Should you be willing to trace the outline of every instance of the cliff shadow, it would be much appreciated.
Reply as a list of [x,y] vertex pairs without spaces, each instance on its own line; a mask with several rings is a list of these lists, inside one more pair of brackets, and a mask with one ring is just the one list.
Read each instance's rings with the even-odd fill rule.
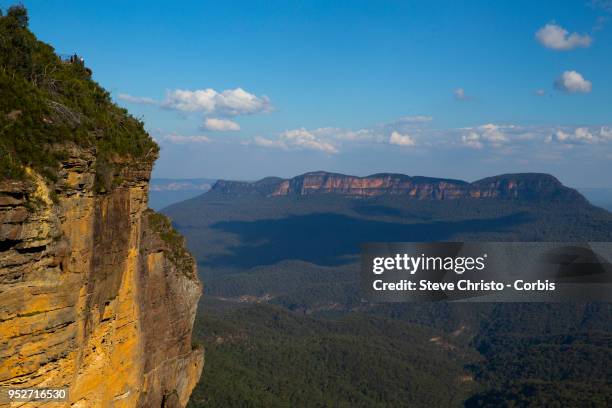
[[252,221],[230,221],[218,222],[211,225],[212,229],[234,234],[238,236],[241,244],[227,248],[232,253],[213,256],[202,262],[211,267],[229,267],[250,268],[261,265],[270,265],[285,260],[300,260],[324,266],[337,266],[354,262],[354,257],[360,253],[360,244],[366,242],[420,242],[448,240],[461,233],[496,233],[510,231],[512,227],[528,222],[531,218],[524,212],[496,218],[455,221],[406,224],[361,219],[333,213],[315,213],[306,215],[297,215],[279,219],[268,219]]

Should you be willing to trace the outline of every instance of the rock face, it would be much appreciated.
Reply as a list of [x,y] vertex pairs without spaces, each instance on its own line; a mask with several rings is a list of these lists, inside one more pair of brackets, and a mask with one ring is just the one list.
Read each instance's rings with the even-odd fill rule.
[[444,200],[466,198],[527,199],[531,200],[542,199],[584,201],[583,197],[575,190],[565,187],[555,177],[544,174],[530,173],[501,175],[484,179],[471,183],[459,180],[422,177],[411,177],[406,175],[385,173],[361,177],[324,172],[311,172],[289,179],[267,178],[251,183],[219,180],[212,188],[213,192],[224,194],[259,194],[269,196],[302,196],[316,194],[339,194],[360,197],[372,197],[386,195],[403,195],[418,199]]
[[82,407],[184,407],[199,377],[203,366],[203,349],[192,346],[191,334],[201,287],[193,260],[183,247],[183,240],[174,233],[166,219],[147,209],[148,184],[152,163],[131,163],[121,171],[113,188],[104,194],[95,193],[95,152],[72,148],[68,157],[63,160],[58,181],[51,187],[37,174],[30,171],[31,182],[4,181],[0,183],[0,387],[68,387],[70,400],[63,406]]

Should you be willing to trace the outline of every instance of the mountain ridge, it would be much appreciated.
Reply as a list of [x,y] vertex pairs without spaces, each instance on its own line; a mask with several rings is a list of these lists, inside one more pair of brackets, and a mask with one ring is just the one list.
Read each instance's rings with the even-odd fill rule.
[[362,177],[322,171],[305,173],[291,178],[268,177],[252,182],[224,180],[218,180],[209,192],[226,195],[245,195],[254,194],[266,196],[303,196],[315,194],[338,194],[357,197],[373,197],[387,195],[402,195],[421,200],[443,200],[465,198],[488,199],[495,198],[500,199],[553,200],[557,201],[564,200],[588,202],[577,190],[565,186],[554,176],[543,173],[511,173],[488,177],[472,182],[454,179],[419,176],[411,176],[395,173],[378,173]]

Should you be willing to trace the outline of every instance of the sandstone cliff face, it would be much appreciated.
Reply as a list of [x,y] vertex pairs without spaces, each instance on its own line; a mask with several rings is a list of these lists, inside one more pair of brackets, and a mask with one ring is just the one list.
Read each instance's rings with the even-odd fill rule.
[[182,240],[173,235],[164,219],[147,209],[148,184],[152,163],[132,163],[120,173],[119,183],[105,194],[95,194],[94,189],[95,154],[75,148],[63,162],[57,183],[51,188],[36,174],[30,171],[32,182],[0,182],[0,387],[68,387],[70,401],[56,406],[91,407],[184,407],[203,369],[203,349],[192,347],[191,333],[201,289],[193,260],[184,249]]
[[374,197],[386,195],[402,195],[421,200],[442,200],[466,198],[482,199],[486,198],[503,199],[547,199],[576,201],[584,199],[579,193],[562,185],[557,179],[549,175],[531,173],[502,175],[484,179],[471,183],[459,180],[424,177],[412,177],[400,174],[377,174],[361,177],[324,172],[311,172],[290,179],[268,178],[252,183],[219,180],[213,187],[211,191],[224,194],[260,194],[268,196],[305,196],[315,194],[339,194],[357,197]]

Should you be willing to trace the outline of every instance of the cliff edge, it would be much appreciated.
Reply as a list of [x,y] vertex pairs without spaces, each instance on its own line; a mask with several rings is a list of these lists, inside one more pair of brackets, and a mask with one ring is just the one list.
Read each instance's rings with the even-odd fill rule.
[[[68,388],[68,401],[53,406],[90,407],[185,407],[203,368],[203,349],[192,344],[191,334],[202,286],[197,276],[195,262],[166,218],[147,208],[150,173],[158,150],[139,122],[110,101],[109,95],[90,78],[91,72],[76,58],[65,62],[55,55],[51,47],[36,40],[27,27],[27,12],[19,5],[0,18],[0,214],[0,388]],[[18,406],[38,406],[35,402]]]

